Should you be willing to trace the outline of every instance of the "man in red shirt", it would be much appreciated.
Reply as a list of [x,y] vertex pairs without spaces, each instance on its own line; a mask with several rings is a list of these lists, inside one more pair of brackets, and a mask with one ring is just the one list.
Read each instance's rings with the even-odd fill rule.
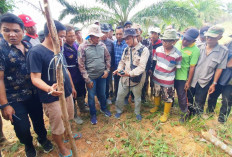
[[23,14],[22,14],[18,16],[23,22],[25,27],[26,33],[26,34],[23,39],[23,41],[24,41],[31,44],[33,46],[34,46],[41,43],[40,42],[40,41],[38,37],[37,32],[36,24],[32,19],[30,16]]

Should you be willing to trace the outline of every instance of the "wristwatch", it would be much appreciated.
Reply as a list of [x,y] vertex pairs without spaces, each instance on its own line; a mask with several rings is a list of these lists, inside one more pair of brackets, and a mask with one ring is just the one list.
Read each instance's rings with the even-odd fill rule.
[[217,85],[217,82],[213,82],[214,85]]
[[6,106],[10,105],[8,102],[7,104],[1,105],[0,104],[0,109],[4,109]]

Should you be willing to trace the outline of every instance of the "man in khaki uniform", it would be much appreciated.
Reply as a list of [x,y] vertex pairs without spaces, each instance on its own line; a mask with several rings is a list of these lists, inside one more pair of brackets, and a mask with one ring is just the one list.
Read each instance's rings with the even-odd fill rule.
[[115,70],[112,74],[121,76],[119,83],[118,94],[117,93],[116,104],[116,112],[115,117],[119,119],[123,111],[124,102],[124,98],[125,98],[129,91],[132,91],[135,97],[135,112],[137,120],[142,120],[142,116],[140,115],[141,99],[141,94],[143,85],[144,85],[146,74],[145,70],[146,66],[149,56],[149,50],[144,46],[140,43],[139,43],[137,39],[137,34],[134,28],[129,28],[125,30],[123,39],[124,38],[128,46],[124,51],[121,59],[118,66],[117,70]]

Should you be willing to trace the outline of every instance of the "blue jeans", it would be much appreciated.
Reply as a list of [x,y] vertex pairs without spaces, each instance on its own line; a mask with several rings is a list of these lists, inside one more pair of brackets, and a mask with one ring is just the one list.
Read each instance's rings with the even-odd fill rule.
[[106,102],[106,97],[105,93],[106,87],[106,79],[100,78],[103,76],[100,76],[100,77],[96,79],[92,79],[93,85],[94,83],[93,88],[87,88],[88,92],[88,102],[90,110],[90,114],[91,116],[96,115],[95,99],[95,95],[97,95],[97,97],[100,103],[101,109],[103,111],[107,109]]

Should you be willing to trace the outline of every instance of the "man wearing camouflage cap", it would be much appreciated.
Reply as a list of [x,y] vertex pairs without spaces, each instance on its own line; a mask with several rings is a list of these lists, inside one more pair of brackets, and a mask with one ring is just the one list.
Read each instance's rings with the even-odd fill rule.
[[204,107],[207,95],[207,94],[211,94],[215,91],[215,87],[222,72],[222,70],[226,68],[227,61],[228,55],[228,50],[227,48],[223,46],[218,44],[218,40],[220,40],[221,39],[225,29],[220,26],[215,25],[210,28],[209,29],[205,34],[206,38],[206,44],[202,45],[200,48],[200,56],[196,67],[191,85],[191,88],[188,94],[188,96],[189,102],[193,104],[193,97],[195,96],[194,108],[196,112],[196,114],[201,115],[204,111]]

